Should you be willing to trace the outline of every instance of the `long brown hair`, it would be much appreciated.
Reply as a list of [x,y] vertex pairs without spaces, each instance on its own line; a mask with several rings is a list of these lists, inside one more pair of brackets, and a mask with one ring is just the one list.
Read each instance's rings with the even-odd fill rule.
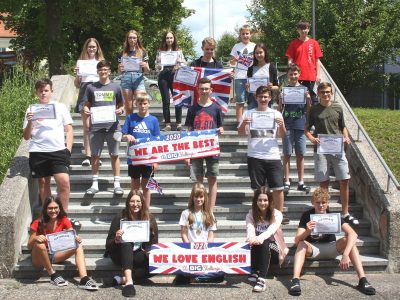
[[127,56],[130,50],[130,46],[128,40],[129,35],[131,34],[135,34],[137,38],[137,41],[135,46],[136,56],[137,57],[142,57],[145,50],[141,43],[139,34],[137,31],[133,30],[129,30],[126,35],[125,38],[123,48],[123,56]]
[[202,208],[202,222],[206,228],[211,227],[214,223],[214,218],[210,208],[207,191],[203,184],[199,183],[195,183],[192,188],[188,205],[189,213],[188,219],[189,225],[191,228],[195,221],[195,215],[194,217],[195,211],[194,198],[196,197],[203,196],[204,198],[204,202]]
[[41,216],[39,220],[38,226],[37,235],[43,234],[46,225],[50,220],[50,218],[47,212],[47,209],[49,205],[53,202],[55,202],[59,207],[59,212],[57,216],[57,222],[63,218],[67,216],[67,215],[59,198],[54,196],[50,196],[45,199],[42,209]]
[[264,52],[264,59],[265,63],[269,63],[268,51],[266,45],[263,43],[257,43],[254,48],[253,55],[253,65],[256,66],[260,63],[259,62],[255,55],[256,51],[257,48],[261,48]]
[[[264,186],[258,188],[258,189],[254,191],[254,195],[252,201],[252,211],[253,217],[255,224],[261,223],[265,221],[269,221],[267,222],[272,223],[275,221],[274,210],[274,204],[273,200],[272,193],[268,187]],[[265,215],[262,214],[257,204],[258,199],[261,193],[267,195],[268,199],[268,206]]]
[[85,60],[89,59],[88,53],[87,49],[90,42],[94,42],[96,44],[97,48],[97,50],[95,54],[95,58],[99,61],[104,60],[104,56],[101,48],[99,43],[96,38],[88,38],[83,45],[81,53],[79,57],[80,60]]
[[168,51],[168,46],[166,42],[166,36],[170,33],[172,34],[174,38],[174,42],[172,43],[171,48],[172,51],[176,51],[180,50],[177,43],[176,35],[171,31],[168,31],[164,33],[163,36],[159,50],[160,51]]

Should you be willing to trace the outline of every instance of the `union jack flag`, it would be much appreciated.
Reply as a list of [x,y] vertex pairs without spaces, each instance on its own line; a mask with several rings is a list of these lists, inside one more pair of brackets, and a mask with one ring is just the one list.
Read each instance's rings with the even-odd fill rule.
[[241,54],[240,53],[237,63],[237,68],[240,69],[247,70],[253,63],[253,57],[251,55]]
[[153,177],[150,177],[146,185],[146,189],[147,188],[151,190],[156,191],[160,194],[163,195],[162,187],[159,184]]
[[194,86],[180,82],[174,80],[173,85],[173,99],[175,107],[189,107],[196,103],[199,99],[198,88],[198,82],[201,78],[205,77],[209,78],[212,82],[213,93],[211,95],[211,100],[219,105],[224,113],[228,112],[229,97],[230,93],[231,81],[231,77],[232,69],[216,69],[196,67],[190,67],[194,70],[200,74],[198,75]]

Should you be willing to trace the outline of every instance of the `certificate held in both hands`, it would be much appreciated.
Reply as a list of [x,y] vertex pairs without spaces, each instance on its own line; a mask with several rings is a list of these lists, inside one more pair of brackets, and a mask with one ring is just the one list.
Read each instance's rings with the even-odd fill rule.
[[310,220],[316,222],[316,224],[312,231],[311,235],[328,234],[337,234],[341,232],[341,214],[339,213],[328,213],[326,214],[311,214],[310,216]]
[[75,231],[71,229],[72,230],[68,230],[46,235],[46,237],[48,241],[49,252],[51,253],[55,253],[60,251],[64,251],[72,249],[76,249],[78,246],[78,244],[76,240],[76,235]]
[[56,119],[56,114],[55,105],[53,104],[31,104],[29,109],[33,116],[32,120],[45,119]]
[[258,87],[263,86],[267,86],[268,82],[269,82],[269,78],[258,78],[250,77],[248,78],[249,88],[249,92],[251,93],[255,93]]
[[178,82],[192,86],[196,86],[197,80],[200,75],[200,72],[192,69],[193,68],[187,67],[183,67],[179,69],[178,69],[175,75],[174,80],[176,82]]
[[160,64],[163,66],[172,66],[176,65],[178,57],[178,51],[161,51],[160,54]]
[[283,95],[283,103],[286,104],[305,104],[306,102],[307,88],[303,86],[299,86],[295,87],[284,87],[282,91]]
[[149,221],[127,221],[121,220],[120,223],[120,229],[123,230],[122,241],[123,242],[148,242],[149,240],[150,234]]
[[137,72],[141,71],[140,62],[141,64],[142,60],[141,58],[133,57],[123,57],[122,59],[122,63],[125,72],[129,72],[134,71],[132,72]]
[[260,111],[255,111],[251,113],[251,119],[250,130],[257,130],[262,129],[271,130],[275,129],[276,124],[275,121],[275,114],[274,112]]
[[91,114],[91,120],[92,124],[99,124],[116,122],[116,118],[115,107],[114,105],[107,105],[105,106],[92,107],[90,108]]
[[319,134],[318,137],[320,141],[317,148],[317,153],[319,154],[323,154],[340,155],[343,153],[344,149],[344,142],[343,135],[342,135],[341,135]]

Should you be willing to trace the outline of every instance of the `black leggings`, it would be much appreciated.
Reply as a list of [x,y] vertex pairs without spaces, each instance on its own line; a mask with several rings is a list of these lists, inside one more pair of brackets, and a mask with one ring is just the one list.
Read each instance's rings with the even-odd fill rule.
[[260,245],[255,245],[251,246],[251,268],[253,273],[259,271],[259,277],[266,278],[270,264],[270,263],[274,264],[279,263],[279,257],[278,253],[273,249],[271,249],[270,244],[275,244],[273,248],[277,248],[275,242],[268,239]]
[[[165,69],[159,73],[158,82],[160,92],[161,94],[163,106],[163,114],[164,120],[166,124],[170,124],[171,122],[170,111],[170,91],[172,94],[173,90],[173,84],[174,72],[170,69]],[[176,123],[180,124],[182,120],[182,107],[179,108],[175,107],[175,109]]]
[[113,251],[109,253],[112,260],[116,265],[121,266],[124,271],[128,269],[132,270],[132,277],[134,281],[145,279],[150,277],[149,270],[149,259],[147,255],[143,250],[139,250],[133,251],[133,243],[121,243],[114,246],[116,246]]

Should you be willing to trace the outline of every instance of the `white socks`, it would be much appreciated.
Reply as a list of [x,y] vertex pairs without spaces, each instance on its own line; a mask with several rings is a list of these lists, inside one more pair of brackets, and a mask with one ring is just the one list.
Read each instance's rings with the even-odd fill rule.
[[98,175],[93,175],[93,182],[91,188],[98,190]]

